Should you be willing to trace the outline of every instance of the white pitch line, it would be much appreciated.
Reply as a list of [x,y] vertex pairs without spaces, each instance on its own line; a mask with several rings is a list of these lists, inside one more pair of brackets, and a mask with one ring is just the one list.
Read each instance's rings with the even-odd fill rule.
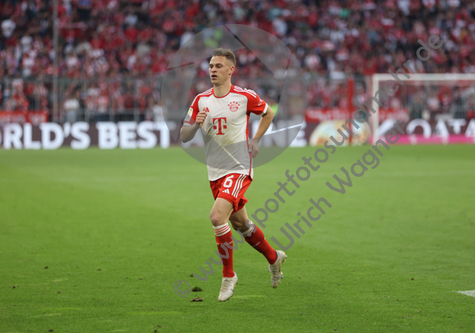
[[475,290],[469,290],[467,291],[457,291],[457,293],[463,294],[468,296],[475,297]]

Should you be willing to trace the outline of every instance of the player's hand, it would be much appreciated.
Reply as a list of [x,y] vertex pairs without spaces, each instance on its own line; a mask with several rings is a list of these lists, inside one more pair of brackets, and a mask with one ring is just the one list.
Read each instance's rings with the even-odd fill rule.
[[197,114],[196,118],[196,122],[201,126],[199,127],[202,127],[205,120],[207,116],[207,112],[203,111],[201,111]]
[[249,153],[251,153],[252,158],[255,158],[259,152],[258,144],[258,140],[256,139],[252,139],[249,144]]

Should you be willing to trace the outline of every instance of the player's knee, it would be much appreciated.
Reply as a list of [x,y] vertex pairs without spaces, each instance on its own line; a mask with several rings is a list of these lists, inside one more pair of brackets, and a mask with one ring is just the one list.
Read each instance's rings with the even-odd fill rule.
[[213,226],[218,226],[224,223],[223,219],[218,212],[211,211],[210,216],[210,220]]

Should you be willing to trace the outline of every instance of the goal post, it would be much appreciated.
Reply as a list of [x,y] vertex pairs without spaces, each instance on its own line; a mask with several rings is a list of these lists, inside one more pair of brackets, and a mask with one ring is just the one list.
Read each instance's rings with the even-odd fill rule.
[[[400,73],[396,76],[404,83],[406,93],[400,93],[407,96],[399,96],[403,99],[407,97],[411,92],[408,90],[414,90],[416,86],[423,87],[441,87],[443,86],[453,88],[460,87],[473,90],[474,94],[472,98],[475,100],[475,74],[462,74],[458,73],[436,74],[412,74],[408,72],[409,77],[406,77],[404,74]],[[395,80],[394,76],[390,74],[373,74],[371,78],[371,97],[375,97],[378,90],[381,89],[383,83],[391,80]],[[380,115],[380,106],[372,99],[371,104],[375,112],[371,120],[371,126],[373,134],[372,139],[373,144],[379,139]],[[387,97],[382,98],[380,93],[377,97],[384,103],[384,99],[388,99]],[[399,88],[403,87],[401,84]]]

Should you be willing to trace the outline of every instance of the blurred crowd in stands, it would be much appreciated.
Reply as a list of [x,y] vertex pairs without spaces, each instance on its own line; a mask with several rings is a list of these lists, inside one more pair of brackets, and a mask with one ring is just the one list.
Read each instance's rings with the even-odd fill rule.
[[[326,81],[310,80],[308,97],[310,106],[340,106],[345,92],[341,83],[350,75],[358,79],[356,98],[369,95],[362,77],[398,69],[408,60],[419,72],[434,73],[475,73],[475,1],[471,0],[244,0],[58,0],[59,34],[58,74],[61,79],[60,103],[65,115],[69,112],[71,120],[75,119],[73,110],[86,110],[106,114],[111,110],[138,110],[144,119],[159,117],[159,83],[156,78],[163,74],[171,57],[190,37],[206,28],[228,23],[244,24],[254,26],[276,35],[293,51],[309,78],[324,78]],[[2,0],[0,4],[1,26],[0,51],[0,104],[2,110],[51,109],[53,62],[53,0]],[[239,50],[237,56],[239,75],[250,80],[257,78],[266,70],[248,50]],[[430,35],[439,35],[444,42],[442,50],[424,63],[415,58],[419,39],[426,41]],[[205,79],[207,75],[206,65],[197,74]],[[423,98],[430,97],[431,91],[425,91]],[[267,98],[279,99],[276,94]],[[456,91],[450,95],[461,95]]]

